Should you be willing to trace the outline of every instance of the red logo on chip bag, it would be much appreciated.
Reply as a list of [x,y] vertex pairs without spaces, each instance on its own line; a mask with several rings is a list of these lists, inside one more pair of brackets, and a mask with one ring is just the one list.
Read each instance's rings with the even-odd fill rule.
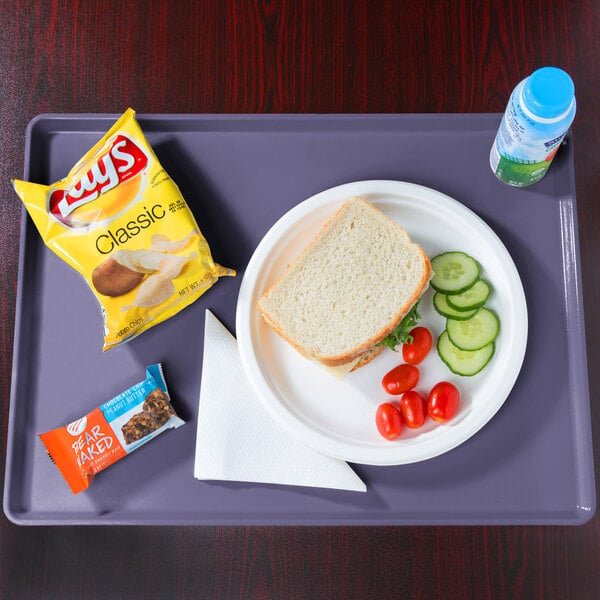
[[51,193],[48,202],[48,210],[57,219],[67,226],[71,225],[73,212],[82,205],[89,203],[121,184],[130,180],[143,171],[148,163],[148,156],[128,137],[119,133],[114,139],[108,151],[100,157],[82,177],[67,189],[57,189]]

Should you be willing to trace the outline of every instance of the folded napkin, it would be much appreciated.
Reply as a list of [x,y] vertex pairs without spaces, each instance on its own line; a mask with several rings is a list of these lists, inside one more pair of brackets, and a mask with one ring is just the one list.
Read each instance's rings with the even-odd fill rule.
[[194,470],[194,477],[201,480],[223,480],[331,488],[366,492],[366,486],[347,463],[316,451],[287,433],[268,413],[252,390],[243,371],[236,340],[211,312],[206,310],[204,350]]

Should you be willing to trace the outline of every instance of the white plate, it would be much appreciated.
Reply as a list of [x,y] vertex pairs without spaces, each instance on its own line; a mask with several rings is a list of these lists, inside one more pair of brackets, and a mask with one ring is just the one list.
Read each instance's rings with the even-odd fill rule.
[[[524,358],[528,329],[526,301],[518,272],[505,246],[484,221],[456,200],[429,188],[398,181],[363,181],[342,185],[322,192],[304,201],[285,214],[270,230],[255,250],[244,275],[237,304],[236,325],[240,353],[245,372],[253,389],[271,415],[292,434],[317,450],[349,462],[377,465],[393,465],[417,462],[437,456],[458,446],[479,431],[501,407],[513,387]],[[483,276],[492,284],[493,292],[487,304],[499,317],[501,325],[494,356],[486,368],[473,378],[456,376],[441,362],[434,348],[420,366],[421,378],[416,389],[426,396],[432,386],[440,380],[452,381],[462,393],[458,414],[449,423],[441,425],[428,420],[422,428],[415,430],[405,428],[398,439],[390,442],[377,433],[374,417],[379,403],[399,398],[386,395],[380,383],[384,373],[403,361],[401,354],[386,349],[376,360],[339,381],[316,363],[304,358],[270,329],[255,308],[264,291],[279,278],[289,264],[318,233],[327,219],[348,197],[362,195],[404,227],[430,257],[447,250],[461,250],[475,257],[483,268]],[[433,310],[431,288],[420,302],[421,324],[430,327],[435,340],[445,327],[445,320]]]

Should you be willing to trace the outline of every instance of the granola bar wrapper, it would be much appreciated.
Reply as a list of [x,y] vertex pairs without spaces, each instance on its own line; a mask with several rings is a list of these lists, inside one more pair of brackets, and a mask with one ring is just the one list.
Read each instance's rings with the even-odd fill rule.
[[160,434],[168,429],[179,427],[185,423],[176,413],[171,403],[160,363],[147,366],[145,380],[136,384],[76,421],[40,435],[42,441],[50,457],[56,465],[74,494],[78,493],[88,488],[94,476]]
[[104,321],[104,350],[114,347],[174,315],[200,297],[222,276],[233,276],[236,272],[214,262],[209,246],[179,189],[161,165],[139,126],[133,110],[129,108],[111,128],[80,160],[62,180],[48,186],[14,179],[13,185],[46,245],[73,268],[81,274],[98,300]]

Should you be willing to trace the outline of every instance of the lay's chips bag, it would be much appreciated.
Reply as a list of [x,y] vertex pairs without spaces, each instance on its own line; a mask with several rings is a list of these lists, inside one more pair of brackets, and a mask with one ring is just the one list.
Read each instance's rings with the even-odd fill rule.
[[162,167],[137,122],[134,110],[128,109],[98,143],[86,153],[63,180],[50,185],[14,180],[13,185],[47,246],[83,276],[99,301],[104,319],[104,351],[137,335],[172,316],[196,300],[214,284],[220,276],[234,276],[236,271],[222,267],[213,261],[210,249],[179,189]]

